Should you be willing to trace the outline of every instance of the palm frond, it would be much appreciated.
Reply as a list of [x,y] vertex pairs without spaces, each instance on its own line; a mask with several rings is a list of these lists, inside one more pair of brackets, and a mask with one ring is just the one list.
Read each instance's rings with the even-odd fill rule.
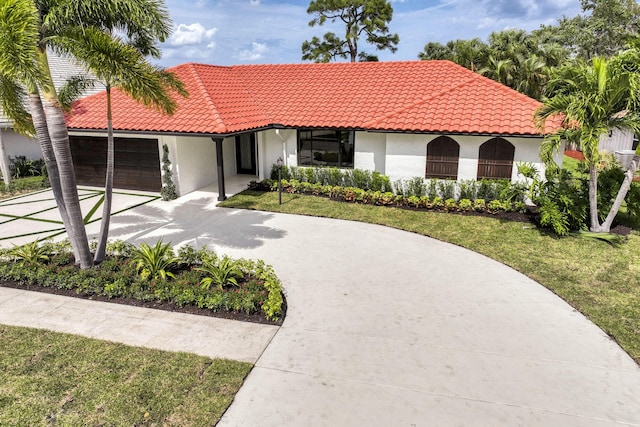
[[2,0],[0,4],[0,73],[8,78],[24,82],[29,89],[34,88],[40,76],[35,60],[39,37],[38,13],[32,1],[28,0]]
[[35,132],[31,116],[24,106],[24,102],[26,95],[24,88],[16,81],[0,73],[0,106],[4,114],[12,120],[14,130],[22,134],[29,136],[33,135]]
[[89,90],[95,88],[96,84],[98,84],[97,80],[81,75],[77,75],[69,78],[58,91],[58,97],[63,110],[68,111],[73,103]]

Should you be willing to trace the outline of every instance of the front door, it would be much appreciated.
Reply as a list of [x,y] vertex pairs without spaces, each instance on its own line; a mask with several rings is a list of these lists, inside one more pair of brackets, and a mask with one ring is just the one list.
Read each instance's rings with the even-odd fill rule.
[[256,160],[256,142],[255,133],[250,133],[236,136],[236,150],[237,172],[238,174],[257,175]]

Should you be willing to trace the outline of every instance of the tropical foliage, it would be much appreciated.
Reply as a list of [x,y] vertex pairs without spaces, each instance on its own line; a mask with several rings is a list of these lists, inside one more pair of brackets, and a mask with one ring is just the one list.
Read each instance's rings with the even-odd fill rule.
[[[276,321],[282,317],[284,308],[282,284],[271,267],[260,261],[219,257],[212,251],[205,248],[197,250],[189,246],[181,247],[176,257],[170,245],[159,242],[153,245],[143,244],[137,247],[122,241],[108,242],[106,260],[94,269],[77,269],[73,264],[73,259],[68,242],[53,243],[36,241],[26,245],[0,251],[0,280],[12,282],[19,285],[43,287],[62,290],[73,290],[79,295],[87,297],[100,296],[111,298],[122,298],[173,304],[179,307],[195,307],[216,312],[223,311],[252,314],[263,313],[266,319]],[[206,278],[212,278],[211,286],[206,286]]]
[[539,100],[545,95],[546,85],[554,69],[562,64],[576,60],[587,61],[596,56],[609,58],[622,50],[640,36],[640,5],[634,0],[581,0],[582,14],[572,18],[562,17],[556,25],[544,25],[532,32],[516,29],[511,29],[492,33],[486,42],[476,38],[468,40],[453,40],[444,44],[433,42],[427,43],[422,51],[417,55],[421,59],[445,59],[450,60],[508,86],[522,93]]
[[618,193],[605,219],[601,222],[598,209],[598,177],[600,160],[599,145],[600,136],[609,132],[610,128],[629,129],[636,133],[640,132],[640,118],[638,114],[638,92],[640,88],[639,51],[630,50],[610,60],[602,58],[595,58],[589,63],[580,62],[575,65],[568,65],[561,67],[551,80],[549,90],[552,95],[536,113],[539,124],[543,129],[549,121],[562,120],[562,124],[555,132],[547,134],[541,148],[541,158],[553,167],[553,153],[562,147],[565,140],[575,143],[582,152],[589,167],[589,189],[588,193],[590,225],[590,230],[594,232],[608,232],[629,189],[638,166],[637,160],[632,162],[631,167],[626,172]]

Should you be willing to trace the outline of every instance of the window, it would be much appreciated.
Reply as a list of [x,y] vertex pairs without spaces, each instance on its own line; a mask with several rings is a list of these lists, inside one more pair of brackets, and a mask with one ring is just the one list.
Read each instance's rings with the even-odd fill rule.
[[457,179],[458,173],[459,149],[459,144],[451,138],[444,136],[440,136],[431,141],[427,146],[427,160],[425,178]]
[[480,145],[479,152],[479,157],[477,175],[478,179],[486,178],[491,179],[504,178],[511,179],[512,175],[513,163],[515,148],[511,143],[501,138],[494,138]]
[[300,166],[330,166],[344,168],[352,168],[354,160],[354,131],[326,130],[315,130],[303,129],[298,131],[298,153]]

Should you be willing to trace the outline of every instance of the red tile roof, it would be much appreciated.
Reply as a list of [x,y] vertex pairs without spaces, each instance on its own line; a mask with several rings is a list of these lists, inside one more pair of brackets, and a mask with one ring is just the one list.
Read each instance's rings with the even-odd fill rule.
[[[408,62],[316,63],[276,65],[248,65],[227,67],[188,63],[170,69],[184,82],[190,94],[188,98],[177,98],[179,106],[174,116],[166,116],[138,104],[116,90],[112,93],[114,130],[214,134],[227,134],[271,126],[363,129],[389,131],[523,135],[536,135],[540,133],[531,120],[541,103],[449,61],[406,61]],[[105,93],[100,93],[77,101],[67,119],[69,129],[104,129],[106,125]]]

